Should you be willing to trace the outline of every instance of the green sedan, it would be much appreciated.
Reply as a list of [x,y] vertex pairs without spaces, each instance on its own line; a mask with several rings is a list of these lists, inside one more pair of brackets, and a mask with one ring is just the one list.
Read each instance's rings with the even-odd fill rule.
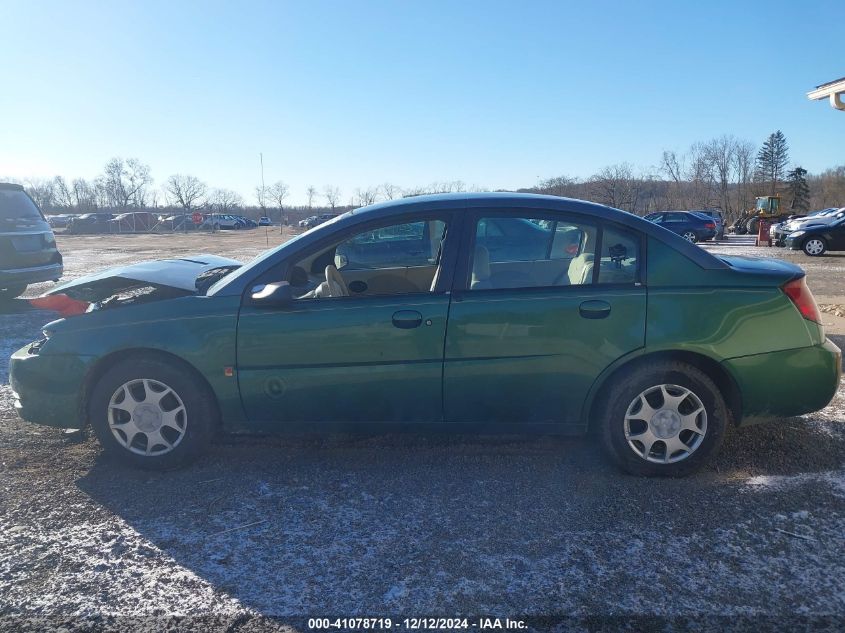
[[44,297],[72,315],[46,325],[41,339],[14,353],[9,377],[20,416],[33,422],[64,428],[89,423],[105,450],[125,461],[154,468],[176,467],[200,455],[217,432],[406,427],[578,434],[594,429],[609,454],[628,473],[677,476],[694,471],[713,457],[730,427],[815,411],[827,405],[840,385],[841,351],[826,338],[802,269],[777,260],[712,255],[668,230],[627,213],[591,203],[553,197],[511,194],[421,196],[375,205],[343,214],[246,264],[210,256],[144,263],[73,280]]

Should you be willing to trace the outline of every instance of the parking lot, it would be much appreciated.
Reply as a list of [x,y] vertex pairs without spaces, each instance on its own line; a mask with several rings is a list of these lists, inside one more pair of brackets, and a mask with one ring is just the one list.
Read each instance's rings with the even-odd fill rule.
[[[396,434],[222,438],[195,467],[162,474],[127,469],[103,459],[93,438],[76,439],[20,421],[13,408],[7,378],[9,353],[37,337],[41,326],[54,317],[19,300],[3,306],[0,324],[0,629],[80,619],[109,630],[123,630],[128,618],[186,630],[307,630],[303,617],[372,617],[477,616],[503,617],[542,616],[610,628],[637,617],[641,626],[659,628],[664,618],[708,628],[720,622],[745,622],[749,630],[812,623],[822,630],[842,630],[845,613],[845,389],[820,413],[732,432],[713,468],[683,480],[640,479],[623,475],[606,461],[592,439]],[[290,237],[276,229],[213,234],[57,236],[69,279],[110,265],[207,252],[246,260]],[[845,253],[811,259],[800,253],[732,243],[706,246],[716,252],[783,257],[804,266],[833,341],[845,347],[845,319],[834,313],[845,304]],[[26,294],[31,297],[51,285],[41,283]],[[538,630],[544,621],[528,620]]]

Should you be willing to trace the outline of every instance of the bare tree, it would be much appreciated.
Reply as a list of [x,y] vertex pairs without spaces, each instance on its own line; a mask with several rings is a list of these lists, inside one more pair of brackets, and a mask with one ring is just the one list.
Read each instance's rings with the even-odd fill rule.
[[289,186],[282,181],[276,181],[269,189],[268,193],[277,205],[279,210],[280,220],[282,214],[283,204],[284,200],[289,196]]
[[314,199],[317,194],[317,190],[313,185],[309,185],[306,191],[307,200],[307,204],[309,211],[313,206]]
[[89,211],[95,209],[98,205],[96,187],[82,178],[76,178],[72,184],[72,192],[74,205],[78,211]]
[[142,163],[136,158],[129,159],[125,161],[121,158],[113,158],[106,165],[102,179],[102,185],[108,198],[108,205],[120,208],[126,208],[131,206],[140,207],[145,206],[146,194],[149,186],[153,182],[149,166]]
[[756,148],[754,144],[749,141],[738,141],[735,148],[734,155],[734,177],[737,187],[736,204],[734,218],[738,215],[749,209],[752,205],[752,185],[754,173],[754,157],[756,153]]
[[378,194],[378,187],[370,187],[365,189],[357,188],[354,194],[354,205],[361,207],[371,205],[376,201]]
[[237,192],[227,189],[215,189],[212,194],[211,199],[212,208],[219,213],[228,213],[238,208],[242,207],[244,202],[242,197]]
[[633,213],[636,212],[640,189],[633,174],[632,168],[627,162],[606,167],[590,179],[590,191],[593,200],[612,207],[627,210]]
[[341,191],[338,187],[330,185],[326,185],[324,188],[324,195],[333,212],[338,205],[341,197]]
[[717,180],[719,196],[719,205],[724,214],[732,215],[730,195],[730,189],[732,170],[735,160],[737,141],[733,136],[724,135],[706,143],[703,149],[706,160],[710,163],[711,170]]
[[165,185],[165,190],[186,212],[190,212],[195,206],[199,204],[206,193],[207,189],[207,185],[194,176],[188,175],[175,174],[169,177]]
[[537,189],[544,194],[562,197],[572,196],[578,181],[567,176],[557,176],[539,182]]
[[256,200],[258,204],[262,211],[262,215],[266,215],[266,207],[267,199],[269,196],[269,188],[263,185],[258,185],[254,191]]
[[51,209],[55,204],[56,199],[53,181],[41,179],[29,179],[24,183],[24,187],[31,197],[42,210]]
[[392,200],[402,196],[402,189],[399,187],[388,182],[386,182],[380,187],[384,195],[386,200]]
[[62,176],[58,175],[53,179],[53,187],[55,199],[55,204],[64,208],[72,208],[74,205],[74,198],[71,190]]

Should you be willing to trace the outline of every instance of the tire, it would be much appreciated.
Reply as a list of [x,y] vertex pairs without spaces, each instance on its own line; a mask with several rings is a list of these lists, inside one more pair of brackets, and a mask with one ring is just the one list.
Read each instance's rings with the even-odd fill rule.
[[88,415],[93,430],[105,452],[118,461],[146,469],[165,470],[186,465],[205,452],[217,427],[219,418],[214,397],[207,385],[191,370],[180,365],[151,356],[135,355],[119,362],[108,370],[93,387],[88,406]]
[[[624,471],[637,476],[685,476],[699,469],[716,454],[723,440],[731,415],[721,394],[712,379],[699,369],[684,362],[663,361],[646,366],[641,365],[612,378],[604,392],[605,398],[596,411],[603,446],[610,458]],[[660,417],[654,416],[648,424],[636,416],[643,413],[643,394],[647,394],[645,401]],[[647,443],[636,439],[641,434],[652,442],[646,454]],[[687,421],[696,427],[697,431],[682,428]],[[672,408],[664,393],[678,403]],[[666,452],[672,446],[677,447],[670,451],[667,459]],[[692,417],[698,407],[703,409]]]
[[802,245],[802,249],[806,255],[813,257],[823,255],[826,251],[827,247],[826,242],[823,238],[812,236],[804,240]]
[[750,218],[747,223],[747,231],[746,229],[747,234],[757,234],[759,225],[759,218]]
[[681,236],[688,241],[692,243],[696,243],[698,240],[696,233],[693,231],[685,231]]
[[23,294],[28,286],[27,284],[19,284],[15,285],[10,285],[4,288],[0,288],[0,301],[11,300],[16,298]]

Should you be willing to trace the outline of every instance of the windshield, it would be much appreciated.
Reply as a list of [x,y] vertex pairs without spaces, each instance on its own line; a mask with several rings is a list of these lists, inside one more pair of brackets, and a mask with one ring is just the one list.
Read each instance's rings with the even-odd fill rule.
[[0,189],[0,220],[27,219],[41,219],[41,214],[36,206],[25,192],[15,189]]

